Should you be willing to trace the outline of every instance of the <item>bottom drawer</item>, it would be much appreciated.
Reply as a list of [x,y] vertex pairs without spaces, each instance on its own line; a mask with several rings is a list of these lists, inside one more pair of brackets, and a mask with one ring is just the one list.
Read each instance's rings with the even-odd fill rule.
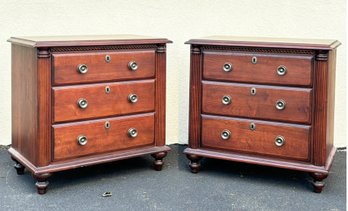
[[154,144],[154,113],[138,115],[120,117],[88,121],[55,125],[53,126],[54,146],[54,160],[59,160],[112,151],[148,145]]
[[311,127],[306,125],[302,125],[281,123],[255,120],[220,117],[206,115],[202,115],[202,132],[201,143],[202,147],[214,148],[216,149],[231,150],[259,154],[276,156],[293,159],[307,161],[309,160],[309,150],[311,134]]

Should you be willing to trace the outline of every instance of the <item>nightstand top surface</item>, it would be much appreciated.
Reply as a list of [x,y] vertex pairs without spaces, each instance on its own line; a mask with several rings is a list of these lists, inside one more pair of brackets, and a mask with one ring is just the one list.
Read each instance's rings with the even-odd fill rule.
[[220,35],[218,36],[212,36],[196,39],[192,39],[184,43],[186,44],[207,45],[235,46],[254,47],[271,47],[284,48],[307,49],[330,50],[337,47],[341,44],[338,40],[316,39],[310,39],[288,38],[281,38],[259,37],[246,37],[230,36]]
[[116,45],[139,44],[161,44],[170,43],[173,42],[165,38],[158,38],[147,36],[136,35],[122,34],[117,35],[79,35],[57,36],[27,36],[11,37],[8,41],[12,43],[26,46],[37,47],[49,47],[72,46],[89,46],[112,45]]

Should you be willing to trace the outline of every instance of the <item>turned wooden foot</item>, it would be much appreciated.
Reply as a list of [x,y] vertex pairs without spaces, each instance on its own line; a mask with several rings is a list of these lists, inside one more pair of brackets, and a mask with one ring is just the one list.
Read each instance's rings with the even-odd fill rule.
[[14,168],[16,169],[17,175],[23,175],[24,173],[25,167],[14,158],[12,157],[10,158],[17,163],[14,164]]
[[192,173],[197,173],[199,172],[201,167],[200,163],[201,157],[200,157],[196,155],[187,154],[187,157],[190,161],[189,166],[191,170]]
[[325,185],[324,179],[327,178],[328,174],[318,173],[312,173],[310,174],[313,178],[313,182],[312,183],[314,190],[314,192],[319,193],[321,193]]
[[160,153],[151,154],[152,157],[155,158],[154,165],[154,169],[158,171],[161,171],[162,169],[163,163],[164,165],[163,159],[167,154],[167,152],[158,152]]
[[47,192],[47,188],[49,184],[48,180],[47,179],[52,175],[49,173],[44,173],[46,174],[33,175],[33,177],[37,179],[37,182],[35,184],[37,188],[37,193],[40,194],[45,194]]

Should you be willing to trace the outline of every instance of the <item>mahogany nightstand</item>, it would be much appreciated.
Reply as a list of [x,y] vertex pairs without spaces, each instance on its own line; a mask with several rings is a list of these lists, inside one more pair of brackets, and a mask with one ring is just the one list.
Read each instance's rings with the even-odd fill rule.
[[155,158],[154,166],[156,170],[162,170],[163,160],[170,148],[165,145],[165,109],[166,77],[166,43],[172,42],[166,39],[131,35],[113,35],[109,36],[69,36],[47,37],[14,37],[8,40],[12,43],[12,145],[8,152],[16,163],[17,174],[23,174],[24,168],[28,169],[37,180],[36,186],[39,194],[45,194],[48,184],[47,179],[55,172],[150,154]]

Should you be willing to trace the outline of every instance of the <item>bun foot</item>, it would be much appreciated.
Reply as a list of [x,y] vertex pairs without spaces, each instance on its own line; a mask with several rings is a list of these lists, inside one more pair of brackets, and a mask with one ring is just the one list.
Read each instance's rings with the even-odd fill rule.
[[164,163],[163,160],[163,159],[167,154],[167,152],[158,152],[160,153],[151,154],[152,157],[155,158],[154,165],[154,169],[157,171],[161,171]]
[[37,188],[37,193],[43,195],[41,194],[45,194],[47,191],[47,190],[49,183],[47,179],[52,175],[49,173],[45,173],[47,174],[34,175],[34,178],[38,179],[37,180],[37,182],[35,184]]
[[312,183],[314,190],[315,193],[321,193],[323,189],[325,186],[325,182],[323,181],[326,177],[327,179],[328,174],[318,173],[312,173],[310,174],[313,178],[313,182]]
[[192,173],[198,173],[200,171],[201,167],[200,163],[201,157],[200,157],[196,155],[187,154],[187,157],[190,161],[189,166],[191,170]]

